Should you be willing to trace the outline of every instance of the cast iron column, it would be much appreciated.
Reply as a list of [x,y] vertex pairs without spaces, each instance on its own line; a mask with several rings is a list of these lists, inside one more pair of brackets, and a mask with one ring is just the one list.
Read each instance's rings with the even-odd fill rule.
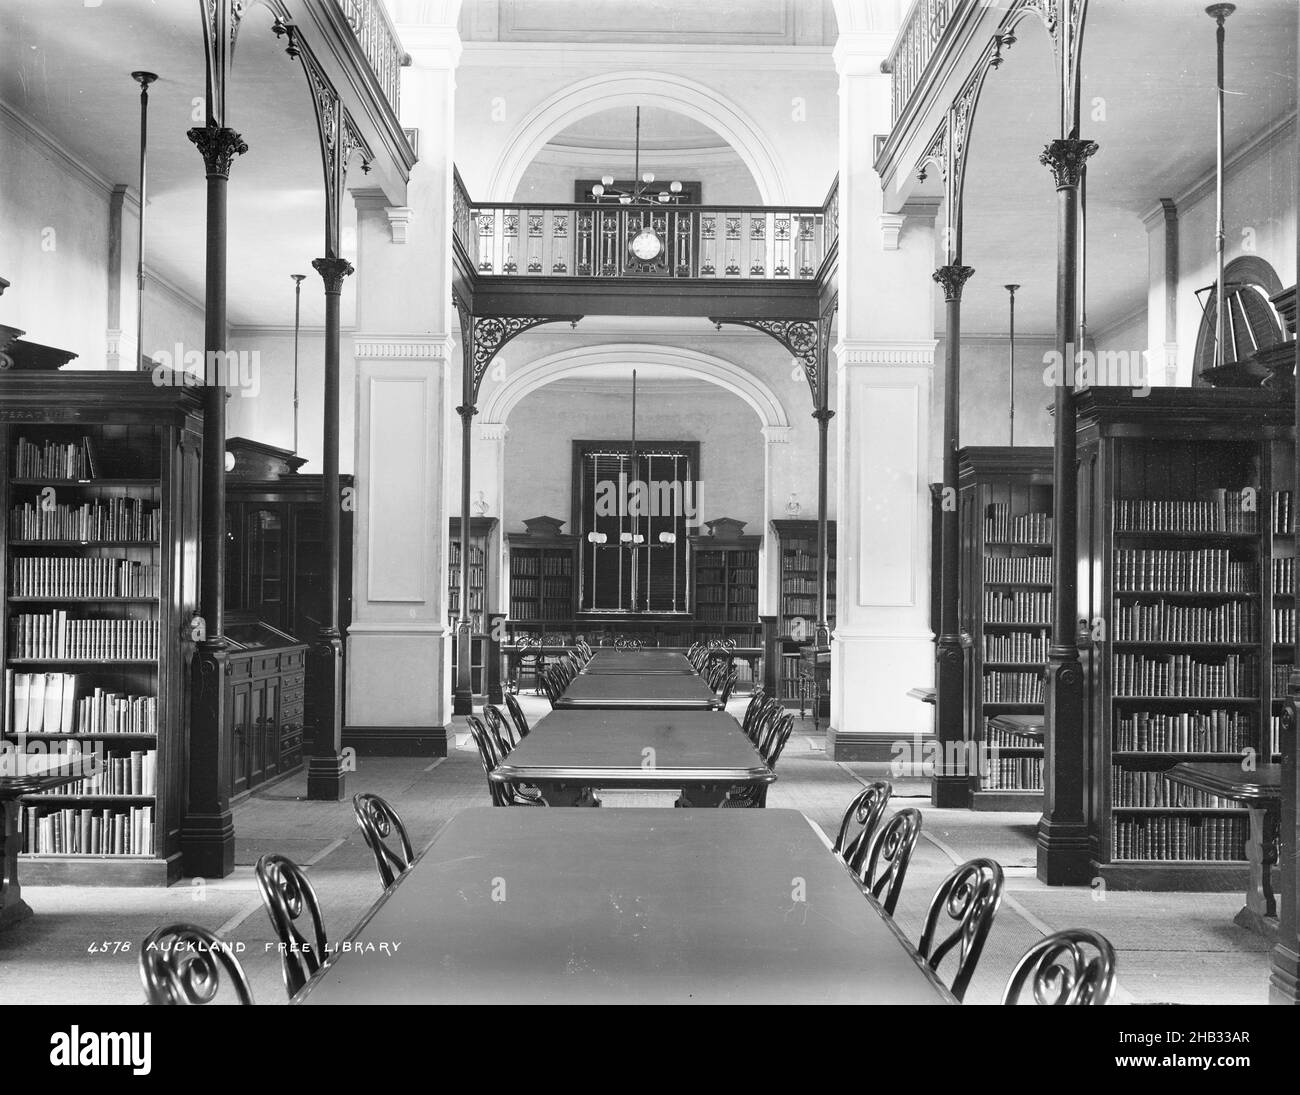
[[1046,669],[1044,788],[1044,809],[1037,835],[1037,876],[1048,885],[1084,885],[1091,877],[1088,824],[1085,809],[1085,749],[1083,727],[1083,676],[1077,641],[1077,495],[1075,403],[1072,382],[1078,310],[1079,260],[1079,186],[1088,159],[1097,149],[1097,143],[1077,138],[1053,140],[1039,158],[1053,173],[1058,200],[1056,349],[1062,366],[1054,392],[1053,625]]
[[[463,403],[456,408],[462,422],[461,513],[460,521],[459,612],[456,639],[457,669],[453,695],[453,715],[465,715],[473,713],[472,661],[473,643],[469,609],[470,537],[472,418],[478,412],[473,400],[471,367],[468,361],[465,368]],[[473,337],[470,332],[462,332],[463,339]]]
[[323,389],[323,462],[322,517],[326,556],[324,580],[327,588],[326,612],[314,644],[309,648],[307,715],[312,731],[308,768],[308,799],[323,801],[341,801],[346,793],[341,744],[342,722],[342,639],[339,628],[340,526],[342,500],[339,483],[340,301],[343,279],[354,271],[350,263],[339,257],[314,259],[312,265],[323,278],[325,294],[325,343]]
[[964,742],[964,655],[960,632],[959,603],[959,573],[958,450],[960,442],[960,354],[961,296],[965,283],[975,270],[956,262],[937,269],[932,276],[944,289],[946,321],[945,342],[945,390],[943,450],[943,486],[941,498],[941,601],[940,632],[936,640],[935,688],[936,694],[935,732],[940,746],[932,780],[932,804],[937,807],[966,807],[969,803],[968,773],[956,760],[965,755]]
[[234,157],[248,151],[239,133],[209,121],[208,126],[191,128],[186,134],[203,156],[206,172],[205,384],[202,391],[204,417],[201,481],[200,615],[190,630],[196,644],[191,664],[191,707],[188,766],[189,795],[181,833],[183,871],[186,876],[225,877],[234,867],[234,825],[229,803],[230,759],[224,746],[227,737],[225,691],[227,641],[224,635],[225,448],[226,370],[216,367],[226,359],[227,183]]

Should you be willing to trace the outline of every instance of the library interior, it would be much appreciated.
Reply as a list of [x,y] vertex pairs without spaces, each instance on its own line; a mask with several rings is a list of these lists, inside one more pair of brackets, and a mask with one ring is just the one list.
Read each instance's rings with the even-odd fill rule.
[[8,1003],[543,1003],[1300,1004],[1296,316],[1299,8],[1285,0],[414,0],[6,0],[0,7],[0,781],[0,994]]

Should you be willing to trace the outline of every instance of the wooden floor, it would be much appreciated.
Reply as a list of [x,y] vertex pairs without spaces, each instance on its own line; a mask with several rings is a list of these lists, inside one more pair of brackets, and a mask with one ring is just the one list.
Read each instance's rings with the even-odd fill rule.
[[[163,922],[182,920],[203,924],[244,948],[241,957],[259,1003],[284,1003],[285,997],[270,927],[255,887],[251,866],[264,851],[280,851],[307,866],[321,900],[330,937],[341,938],[379,895],[381,883],[354,821],[350,803],[305,803],[305,775],[260,791],[236,808],[237,866],[231,877],[216,882],[186,881],[165,890],[76,887],[24,887],[37,917],[0,933],[0,992],[7,1003],[122,1003],[142,1000],[134,950],[149,931]],[[1236,894],[1150,894],[1047,888],[1034,877],[1033,815],[931,809],[926,798],[898,799],[892,806],[919,806],[925,822],[896,916],[907,937],[917,938],[930,894],[953,865],[976,855],[992,855],[1007,868],[1007,894],[967,999],[972,1002],[995,1002],[1017,957],[1040,935],[1066,927],[1091,926],[1107,935],[1118,949],[1120,1002],[1266,1003],[1269,958],[1265,942],[1231,923],[1242,899]],[[452,815],[470,805],[488,805],[488,793],[478,757],[463,730],[457,747],[446,760],[358,757],[358,771],[348,775],[348,794],[364,789],[388,797],[405,820],[418,851]],[[809,721],[798,725],[780,761],[768,805],[799,809],[832,834],[845,806],[864,781],[885,774],[885,766],[833,763]],[[606,808],[657,802],[652,792],[602,793]],[[901,795],[927,795],[923,781],[902,780],[895,785]],[[542,717],[546,701],[522,696],[529,718]]]

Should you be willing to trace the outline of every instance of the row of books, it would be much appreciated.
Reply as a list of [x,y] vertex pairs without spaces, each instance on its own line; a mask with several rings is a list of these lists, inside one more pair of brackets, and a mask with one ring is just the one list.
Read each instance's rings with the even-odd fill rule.
[[[516,620],[551,619],[562,619],[572,615],[572,605],[570,599],[549,601],[523,600],[511,603],[510,612],[511,617]],[[562,642],[569,642],[566,637]]]
[[152,696],[136,696],[95,687],[84,695],[84,675],[61,673],[26,673],[7,668],[4,674],[4,733],[9,734],[153,734],[157,732],[157,698]]
[[1255,606],[1249,601],[1232,601],[1210,606],[1171,604],[1161,600],[1150,603],[1115,603],[1112,621],[1112,634],[1115,641],[1202,643],[1244,643],[1257,641]]
[[[485,590],[471,588],[468,603],[470,612],[482,612],[485,608]],[[459,589],[452,589],[449,594],[449,611],[458,613],[460,605]]]
[[1268,740],[1261,751],[1265,754],[1264,759],[1275,757],[1281,753],[1282,714],[1273,714],[1270,721]]
[[[782,571],[805,571],[816,570],[818,563],[818,557],[815,551],[795,550],[786,549],[782,554]],[[833,572],[834,566],[834,554],[832,551],[828,564]]]
[[1049,593],[1017,592],[998,592],[986,591],[984,602],[984,618],[986,622],[1027,623],[1044,623],[1050,619],[1052,610],[1052,599]]
[[984,578],[986,582],[1003,583],[1052,584],[1052,558],[1047,555],[1038,555],[1009,557],[985,555],[983,564]]
[[157,792],[157,759],[156,750],[133,750],[127,755],[109,755],[105,757],[103,768],[94,775],[78,780],[42,794],[99,796],[110,795],[154,796]]
[[22,613],[14,615],[11,625],[11,653],[15,659],[66,660],[152,660],[158,658],[158,621],[151,619],[99,619],[70,618],[64,609],[45,613]]
[[734,588],[752,587],[757,585],[757,572],[749,568],[728,571],[720,568],[696,569],[696,582],[699,587],[708,584],[729,584]]
[[1293,667],[1290,663],[1274,662],[1271,668],[1271,675],[1272,691],[1275,698],[1282,698],[1286,696]]
[[989,703],[1010,703],[1041,704],[1044,700],[1044,681],[1040,675],[1027,672],[1002,671],[989,673],[984,679],[984,702]]
[[757,551],[724,552],[701,550],[696,553],[696,561],[698,566],[723,567],[728,565],[733,569],[740,567],[757,567],[759,559]]
[[1258,694],[1258,662],[1253,655],[1226,654],[1221,662],[1204,661],[1188,654],[1151,655],[1139,654],[1116,654],[1113,665],[1113,695],[1120,697],[1144,697],[1249,698]]
[[525,578],[516,577],[510,580],[510,594],[512,598],[534,599],[540,596],[560,598],[568,598],[572,591],[572,582],[567,579],[548,579],[544,580],[533,577]]
[[[485,583],[486,577],[485,568],[481,566],[470,566],[469,571],[469,583],[471,588],[482,587]],[[460,571],[457,564],[453,564],[454,568],[449,570],[449,585],[452,590],[459,589],[461,578]]]
[[1113,585],[1116,592],[1253,592],[1256,587],[1256,568],[1252,562],[1233,560],[1226,549],[1207,549],[1184,551],[1149,549],[1121,549],[1116,551]]
[[1000,758],[990,761],[981,772],[981,790],[1043,790],[1043,757],[1013,757],[1011,758]]
[[39,502],[24,502],[11,508],[9,537],[16,541],[38,541],[49,540],[85,542],[119,541],[156,544],[160,538],[161,511],[155,503],[140,498],[116,497],[73,504],[57,502],[49,507]]
[[511,555],[511,572],[516,575],[526,577],[546,576],[553,577],[567,577],[573,574],[573,561],[570,553],[537,554],[516,552]]
[[1162,770],[1135,769],[1113,766],[1111,770],[1111,803],[1117,807],[1185,808],[1198,809],[1245,809],[1239,803],[1171,782]]
[[1275,535],[1288,535],[1294,532],[1294,517],[1292,509],[1292,492],[1288,490],[1281,490],[1273,492],[1272,505],[1272,530]]
[[1297,642],[1296,621],[1296,615],[1294,607],[1282,607],[1273,609],[1273,642],[1278,643],[1293,644]]
[[158,597],[160,588],[160,569],[157,565],[123,558],[79,556],[17,556],[12,561],[10,592],[13,597]]
[[1257,530],[1256,493],[1253,489],[1241,490],[1216,489],[1210,492],[1207,500],[1115,499],[1115,530],[1120,531],[1171,532],[1253,532]]
[[[459,568],[461,555],[461,549],[459,541],[454,540],[450,542],[449,559],[449,566],[453,568]],[[476,545],[471,547],[470,556],[470,566],[484,565],[486,561],[486,551],[481,547]]]
[[805,578],[794,578],[788,577],[783,580],[782,585],[783,593],[795,595],[817,595],[819,588],[818,583],[815,579]]
[[1116,817],[1113,822],[1113,859],[1133,861],[1197,861],[1232,862],[1245,860],[1245,843],[1248,829],[1247,818],[1211,817],[1195,818],[1157,815],[1146,817]]
[[153,855],[155,851],[153,819],[154,806],[144,805],[125,810],[73,808],[44,812],[37,806],[27,806],[24,811],[24,853],[39,855]]
[[697,605],[696,618],[704,622],[726,622],[739,623],[754,622],[756,613],[752,607],[736,605],[728,606],[705,604]]
[[986,507],[984,523],[985,542],[995,542],[1029,544],[1046,544],[1051,542],[1053,521],[1051,514],[1040,512],[1029,513],[1012,516],[1007,503],[992,503]]
[[1254,719],[1245,712],[1233,712],[1223,709],[1169,713],[1135,712],[1116,721],[1113,731],[1113,747],[1114,751],[1159,752],[1237,753],[1253,744],[1254,736]]
[[996,726],[989,720],[985,720],[984,739],[985,744],[991,748],[1040,748],[1043,744],[1033,736]]
[[991,633],[984,636],[984,657],[985,661],[1006,662],[1042,663],[1046,661],[1049,642],[1049,636],[1046,631],[1025,632]]
[[1296,590],[1295,581],[1295,557],[1290,557],[1272,559],[1273,593],[1279,595],[1294,595]]
[[84,480],[97,478],[97,463],[90,438],[83,436],[79,442],[59,442],[47,440],[37,444],[23,437],[18,438],[15,448],[14,472],[15,478],[31,478]]

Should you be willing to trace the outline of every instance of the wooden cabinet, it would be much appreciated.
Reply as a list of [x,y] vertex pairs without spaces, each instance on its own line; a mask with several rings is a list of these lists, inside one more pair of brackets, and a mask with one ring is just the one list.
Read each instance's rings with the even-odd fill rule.
[[1043,716],[1043,677],[1052,616],[1052,449],[1045,447],[968,447],[959,451],[959,620],[965,651],[965,740],[975,747],[966,751],[972,809],[1042,811],[1043,751],[1041,744],[989,722],[1000,715]]
[[507,533],[509,586],[508,619],[513,622],[537,621],[567,624],[574,619],[576,611],[577,537],[558,534],[549,537],[526,531],[525,533]]
[[761,571],[759,550],[762,542],[761,536],[740,536],[733,540],[720,540],[714,536],[691,536],[692,556],[692,592],[693,614],[697,622],[709,624],[758,624],[758,590]]
[[[323,477],[297,473],[304,461],[288,451],[240,438],[227,441],[227,452],[235,455],[235,467],[227,473],[226,607],[231,612],[247,612],[304,642],[312,642],[327,611],[323,578],[325,570],[322,505]],[[351,586],[353,538],[352,475],[340,476],[340,564],[339,585],[340,629],[345,633],[351,619]]]
[[302,764],[303,706],[306,644],[262,621],[236,616],[228,624],[227,635],[233,646],[228,658],[228,723],[227,734],[232,797],[243,794],[268,781],[296,770]]
[[193,388],[155,384],[150,373],[7,371],[0,372],[0,566],[4,595],[0,650],[5,675],[0,693],[0,725],[10,749],[99,756],[101,773],[22,802],[23,880],[30,884],[163,885],[178,879],[188,757],[190,622],[198,607],[198,507],[202,425],[199,393]]
[[[778,694],[781,700],[797,702],[808,686],[800,682],[804,674],[801,646],[813,642],[818,613],[818,522],[814,520],[782,519],[770,522],[777,539],[779,577],[778,630],[782,652],[777,676]],[[828,598],[827,621],[833,631],[835,619],[836,573],[836,524],[832,520],[828,524],[827,549]],[[829,718],[829,686],[819,694],[821,713]]]

